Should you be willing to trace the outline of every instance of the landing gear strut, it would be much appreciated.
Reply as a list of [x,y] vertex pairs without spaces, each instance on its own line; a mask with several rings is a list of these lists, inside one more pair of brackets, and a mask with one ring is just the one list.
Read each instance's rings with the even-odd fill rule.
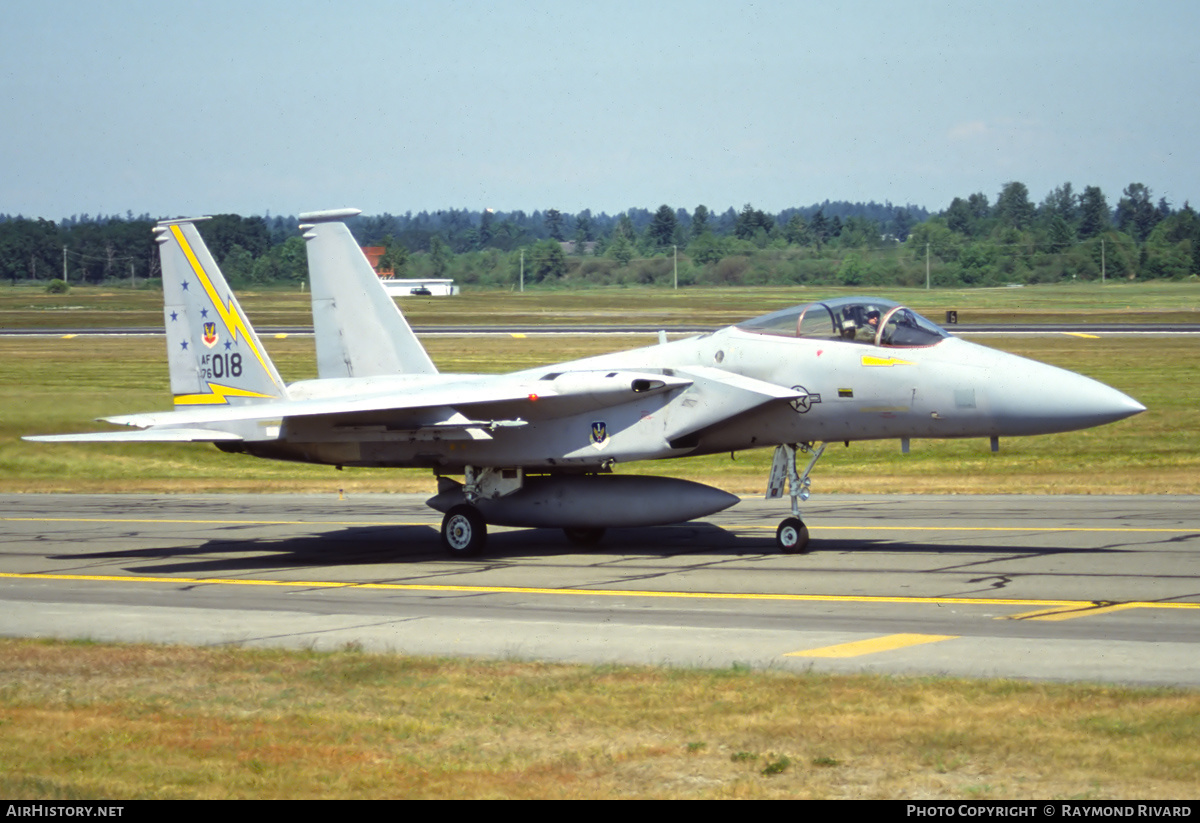
[[[487,539],[486,521],[475,504],[482,499],[495,499],[519,490],[524,482],[523,471],[519,468],[510,469],[486,467],[481,468],[469,465],[464,468],[464,482],[461,486],[466,503],[456,504],[446,511],[441,528],[441,544],[451,557],[473,557],[482,553]],[[439,479],[439,492],[447,491],[456,484],[450,482],[445,489]]]
[[[775,536],[781,552],[790,554],[807,552],[809,538],[808,528],[801,519],[799,502],[807,500],[810,495],[810,473],[824,451],[827,444],[823,443],[815,449],[812,442],[800,444],[782,444],[776,449],[768,483],[766,499],[776,499],[783,496],[783,488],[786,481],[791,502],[791,516],[780,523]],[[812,456],[802,474],[797,471],[796,461],[799,454],[812,452]]]

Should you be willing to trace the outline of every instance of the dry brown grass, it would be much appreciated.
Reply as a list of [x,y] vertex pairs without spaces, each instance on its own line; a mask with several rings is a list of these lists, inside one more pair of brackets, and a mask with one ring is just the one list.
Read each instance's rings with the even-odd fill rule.
[[349,651],[327,654],[2,640],[0,644],[0,795],[12,798],[632,798],[1196,798],[1199,794],[1200,693],[1078,685],[753,673],[744,670],[688,671],[406,658]]

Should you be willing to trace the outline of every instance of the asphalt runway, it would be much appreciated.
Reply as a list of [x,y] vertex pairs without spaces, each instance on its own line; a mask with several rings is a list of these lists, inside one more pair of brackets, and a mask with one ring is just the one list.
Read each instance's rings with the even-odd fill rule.
[[1187,496],[816,496],[803,507],[815,550],[805,555],[782,555],[774,548],[774,530],[787,504],[749,499],[711,519],[671,527],[612,530],[595,550],[578,549],[553,530],[493,530],[486,556],[471,560],[446,560],[438,545],[439,515],[423,506],[424,495],[257,496],[0,495],[0,635],[93,640],[317,648],[355,647],[404,653],[579,662],[947,675],[1200,686],[1200,498]]

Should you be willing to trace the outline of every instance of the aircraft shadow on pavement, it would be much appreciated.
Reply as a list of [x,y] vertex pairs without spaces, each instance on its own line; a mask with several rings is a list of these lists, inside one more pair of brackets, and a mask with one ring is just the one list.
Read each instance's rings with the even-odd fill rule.
[[[740,534],[703,521],[670,526],[612,529],[596,546],[575,546],[558,529],[523,529],[491,533],[485,553],[477,557],[452,560],[444,555],[436,527],[386,525],[343,528],[320,533],[279,538],[212,539],[189,546],[169,546],[50,556],[52,560],[124,559],[136,563],[127,570],[142,574],[158,573],[218,575],[276,568],[355,566],[449,562],[476,565],[518,562],[522,559],[639,554],[652,556],[709,555],[727,558],[743,555],[790,557],[780,554],[770,530],[753,535]],[[932,554],[942,559],[956,555],[1035,556],[1123,551],[1121,546],[1076,548],[1048,545],[985,545],[974,543],[952,544],[870,538],[851,539],[814,537],[807,555],[791,555],[793,562],[804,566],[813,559],[824,559],[821,565],[828,568],[830,557],[842,554]]]

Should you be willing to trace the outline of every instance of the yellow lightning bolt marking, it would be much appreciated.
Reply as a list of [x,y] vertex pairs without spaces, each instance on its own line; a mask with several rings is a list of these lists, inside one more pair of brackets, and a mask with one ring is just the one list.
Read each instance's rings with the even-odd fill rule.
[[182,395],[177,396],[174,401],[176,405],[209,405],[226,404],[229,397],[239,397],[272,398],[268,395],[238,388],[211,383],[208,383],[209,393]]
[[[173,236],[180,246],[197,278],[203,287],[219,316],[236,341],[239,331],[267,375],[275,383],[274,378],[263,354],[259,349],[244,319],[233,307],[234,303],[231,296],[228,306],[223,303],[211,281],[183,234],[179,225],[171,225],[170,229]],[[211,402],[226,402],[222,399]],[[242,396],[263,396],[250,394]]]

